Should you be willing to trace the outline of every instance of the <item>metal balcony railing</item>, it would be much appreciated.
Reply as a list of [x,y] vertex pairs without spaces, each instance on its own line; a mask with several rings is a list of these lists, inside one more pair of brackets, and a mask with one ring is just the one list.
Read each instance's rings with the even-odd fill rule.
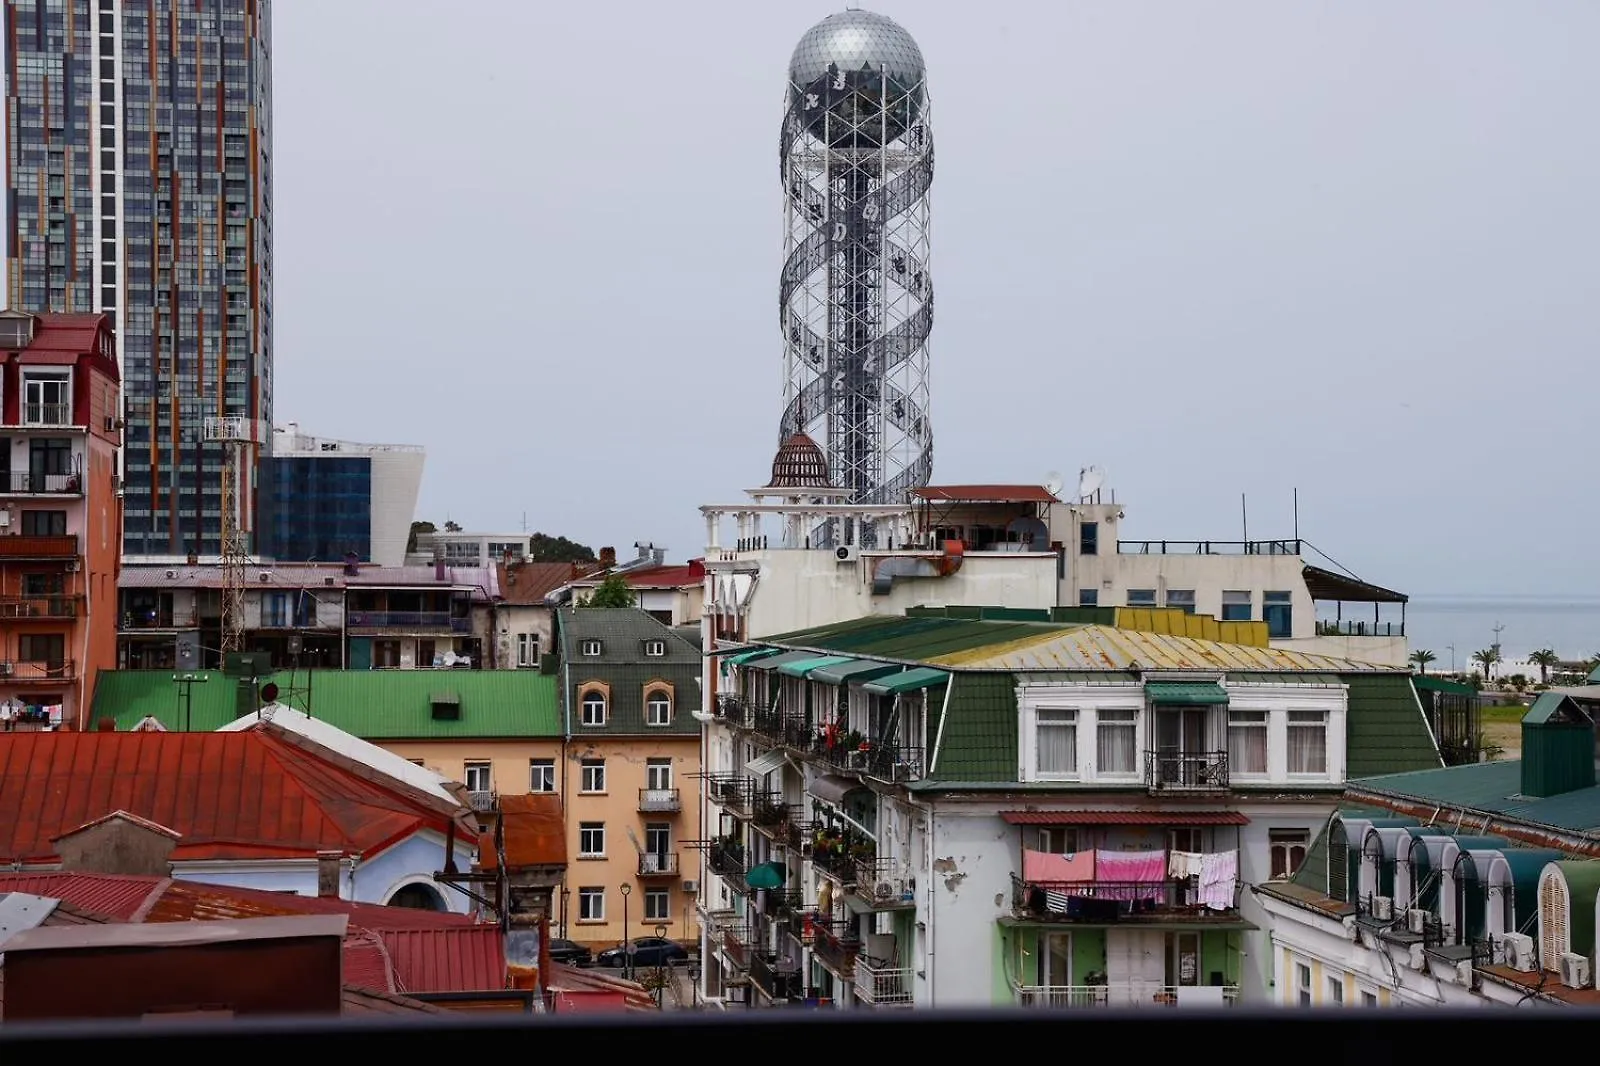
[[749,972],[752,983],[773,1000],[792,1000],[802,998],[804,991],[803,977],[797,965],[789,960],[768,953],[752,952],[749,956]]
[[77,535],[34,535],[22,534],[0,536],[0,559],[71,559],[79,556]]
[[784,832],[779,836],[778,844],[798,853],[803,857],[811,856],[813,849],[815,836],[821,827],[819,822],[811,821],[801,821],[791,820],[784,828]]
[[769,918],[776,920],[784,920],[803,909],[805,899],[800,889],[770,889],[765,891],[765,897],[761,912]]
[[812,919],[809,923],[811,934],[810,945],[818,960],[843,979],[852,979],[857,955],[861,946],[852,923],[834,920]]
[[751,820],[755,825],[771,830],[781,828],[799,809],[795,806],[782,803],[775,792],[762,792],[756,794],[752,804]]
[[0,598],[0,618],[36,618],[67,619],[76,618],[79,612],[80,597],[64,595],[50,595],[52,596]]
[[143,612],[125,611],[122,616],[122,629],[127,630],[152,629],[181,629],[198,627],[199,622],[197,613],[193,611],[165,611]]
[[639,792],[638,811],[648,813],[678,813],[682,808],[680,790],[676,788],[641,788]]
[[1146,751],[1145,756],[1145,780],[1149,789],[1164,791],[1190,790],[1195,791],[1220,790],[1229,788],[1228,756],[1226,751],[1200,752]]
[[854,987],[858,999],[868,1005],[879,1007],[909,1007],[913,1005],[913,983],[916,970],[912,967],[874,967],[866,958],[858,956],[855,962]]
[[37,426],[62,426],[71,424],[71,405],[66,403],[27,403],[23,405],[24,425]]
[[901,865],[888,858],[875,857],[856,860],[856,879],[857,895],[876,907],[890,907],[911,906],[915,904],[914,880]]
[[873,845],[863,840],[847,838],[825,838],[814,838],[811,857],[816,869],[845,885],[856,885],[861,861],[872,862],[876,857]]
[[497,808],[498,802],[497,793],[491,790],[472,790],[468,792],[469,804],[472,810],[479,812],[492,812]]
[[735,969],[748,970],[751,965],[751,954],[748,927],[741,925],[729,925],[722,928],[721,943],[724,956]]
[[76,677],[74,660],[65,659],[61,660],[0,660],[0,679],[9,679],[15,681],[58,681],[71,680]]
[[744,697],[734,694],[717,694],[713,714],[716,719],[736,728],[750,728],[752,723],[752,706]]
[[822,745],[815,754],[825,762],[840,769],[894,782],[915,780],[922,776],[922,749],[867,740],[850,749],[837,743],[832,746]]
[[726,771],[714,771],[706,774],[706,796],[714,804],[733,809],[743,810],[748,804],[748,795],[753,789],[754,781],[745,774]]
[[675,853],[654,853],[647,852],[639,854],[638,875],[644,877],[677,876],[680,871],[679,855]]
[[83,491],[82,474],[76,471],[66,473],[52,474],[12,471],[0,484],[4,484],[10,493],[19,494],[60,495],[81,495]]
[[471,619],[458,617],[447,611],[384,611],[352,610],[347,613],[346,625],[351,628],[433,629],[470,633],[472,625]]
[[1143,882],[1047,882],[1027,881],[1013,874],[1013,909],[1016,916],[1032,921],[1101,922],[1109,920],[1136,921],[1143,917],[1166,920],[1177,914],[1189,915],[1197,922],[1220,918],[1231,920],[1237,915],[1238,889],[1236,883],[1230,890],[1227,910],[1206,907],[1192,878]]
[[1241,541],[1143,541],[1121,540],[1116,542],[1117,554],[1160,555],[1250,555],[1297,556],[1301,554],[1301,540],[1287,539]]
[[1017,1001],[1020,1006],[1037,1008],[1158,1007],[1176,1006],[1181,1002],[1200,1005],[1233,1006],[1238,1001],[1239,986],[1178,986],[1135,984],[1111,985],[1042,985],[1020,986],[1016,987]]
[[736,842],[719,840],[713,843],[708,851],[707,866],[713,872],[726,879],[735,879],[742,878],[747,870],[744,846]]

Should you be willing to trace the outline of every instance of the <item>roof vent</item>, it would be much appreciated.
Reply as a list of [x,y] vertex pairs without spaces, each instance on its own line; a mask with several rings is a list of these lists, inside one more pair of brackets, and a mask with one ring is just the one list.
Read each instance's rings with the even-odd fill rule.
[[438,721],[459,721],[461,717],[461,705],[459,695],[452,691],[434,692],[430,697],[431,719]]

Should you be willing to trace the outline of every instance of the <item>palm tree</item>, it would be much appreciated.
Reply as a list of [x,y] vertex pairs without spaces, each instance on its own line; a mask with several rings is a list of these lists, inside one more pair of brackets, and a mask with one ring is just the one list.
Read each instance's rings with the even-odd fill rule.
[[1437,657],[1431,650],[1419,649],[1410,654],[1409,661],[1418,668],[1419,672],[1425,675],[1428,664],[1436,661]]
[[1528,657],[1529,661],[1537,665],[1540,669],[1541,684],[1548,684],[1550,669],[1560,664],[1560,658],[1554,650],[1546,648],[1531,652]]
[[1481,664],[1483,668],[1483,674],[1485,681],[1491,680],[1491,667],[1500,660],[1500,656],[1497,650],[1490,648],[1476,651],[1470,657],[1471,661]]

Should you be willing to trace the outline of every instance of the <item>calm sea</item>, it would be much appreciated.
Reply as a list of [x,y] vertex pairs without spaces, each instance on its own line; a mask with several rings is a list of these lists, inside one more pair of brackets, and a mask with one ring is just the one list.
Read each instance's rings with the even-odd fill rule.
[[1600,595],[1541,597],[1513,595],[1415,595],[1407,606],[1406,627],[1410,648],[1433,650],[1442,669],[1450,665],[1449,645],[1454,644],[1457,669],[1467,669],[1473,651],[1488,647],[1496,641],[1495,626],[1503,627],[1498,637],[1504,658],[1521,658],[1538,648],[1552,648],[1565,659],[1586,659],[1600,655]]

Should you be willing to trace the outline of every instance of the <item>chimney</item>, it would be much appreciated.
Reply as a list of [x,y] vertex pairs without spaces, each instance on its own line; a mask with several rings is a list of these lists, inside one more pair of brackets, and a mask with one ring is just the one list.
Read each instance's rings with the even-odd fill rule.
[[602,547],[599,551],[599,566],[603,569],[613,569],[617,564],[617,559],[615,547]]
[[318,872],[317,895],[322,898],[340,898],[340,868],[342,856],[340,851],[317,851]]
[[107,716],[100,718],[97,722],[97,731],[102,732],[115,732],[116,727],[114,718]]

